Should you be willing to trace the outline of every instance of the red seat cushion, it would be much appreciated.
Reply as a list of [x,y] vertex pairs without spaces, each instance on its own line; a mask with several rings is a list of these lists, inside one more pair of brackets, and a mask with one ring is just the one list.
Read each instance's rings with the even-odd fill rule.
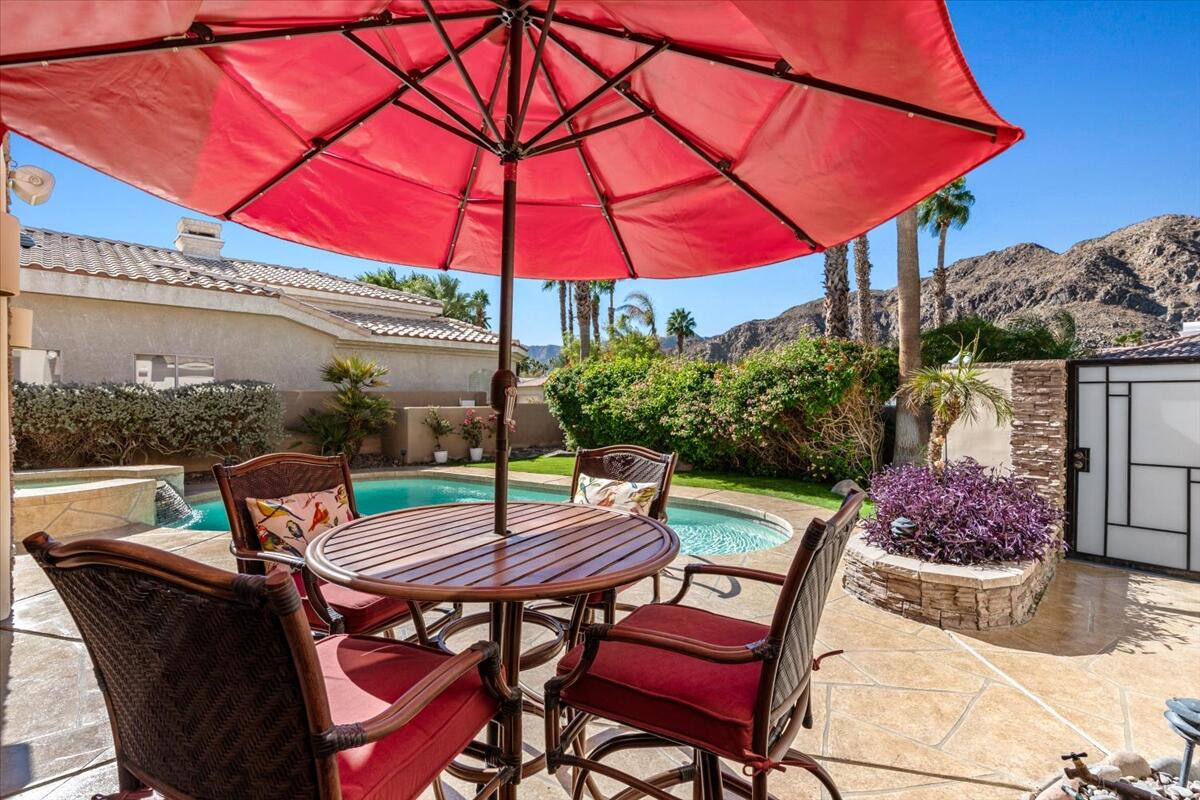
[[[362,592],[318,579],[322,595],[328,604],[345,618],[345,630],[350,633],[371,633],[404,621],[410,616],[407,600]],[[301,597],[305,599],[304,607],[310,623],[314,627],[322,630],[325,626],[307,600],[307,595],[302,576],[298,573],[292,573]]]
[[[498,702],[484,688],[477,671],[472,671],[446,690],[404,727],[376,742],[340,752],[337,757],[344,800],[411,800],[417,797],[485,726],[498,710]],[[335,724],[359,723],[381,712],[427,674],[445,662],[450,656],[434,650],[379,637],[329,636],[315,643],[329,701],[332,719]]]
[[[652,647],[604,641],[590,670],[562,693],[563,700],[574,707],[605,718],[709,750],[727,758],[742,760],[751,749],[752,721],[762,663],[722,665]],[[684,606],[659,604],[640,607],[616,625],[681,635],[715,645],[751,644],[768,636],[768,627]],[[570,650],[557,667],[561,675],[577,665],[583,645]]]

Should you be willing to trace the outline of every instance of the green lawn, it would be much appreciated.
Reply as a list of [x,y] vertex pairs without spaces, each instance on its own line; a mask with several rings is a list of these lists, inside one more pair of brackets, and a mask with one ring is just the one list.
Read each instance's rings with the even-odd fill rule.
[[[820,483],[791,478],[746,476],[734,474],[692,471],[685,473],[676,473],[672,483],[678,485],[719,490],[727,490],[758,494],[806,503],[829,509],[838,509],[842,499],[830,491],[828,486]],[[532,459],[516,459],[510,462],[513,470],[540,474],[572,476],[574,456],[540,456]],[[491,470],[494,465],[490,462],[466,464],[472,467]]]

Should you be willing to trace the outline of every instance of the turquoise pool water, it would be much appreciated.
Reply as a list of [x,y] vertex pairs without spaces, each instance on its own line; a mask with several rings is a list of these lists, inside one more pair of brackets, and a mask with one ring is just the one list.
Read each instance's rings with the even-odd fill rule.
[[[773,525],[738,515],[710,511],[682,505],[669,505],[669,524],[680,538],[682,552],[694,555],[719,555],[746,552],[777,546],[788,539],[788,534]],[[393,479],[357,480],[354,485],[359,512],[368,515],[401,508],[444,503],[492,500],[494,490],[490,484],[466,481],[402,478]],[[229,530],[229,524],[222,502],[217,499],[192,505],[199,515],[185,527],[206,530]],[[538,488],[511,487],[509,494],[511,500],[538,500],[561,501],[566,499],[566,487]]]

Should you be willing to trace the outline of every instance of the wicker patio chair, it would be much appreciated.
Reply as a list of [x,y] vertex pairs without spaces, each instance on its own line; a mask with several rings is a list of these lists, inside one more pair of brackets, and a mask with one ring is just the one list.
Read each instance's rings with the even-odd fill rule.
[[266,563],[282,564],[292,571],[310,623],[314,629],[331,633],[381,634],[389,637],[394,626],[411,621],[416,631],[415,639],[424,644],[430,643],[430,633],[462,615],[461,605],[454,605],[431,624],[426,623],[424,616],[435,604],[419,604],[401,599],[374,595],[327,583],[314,575],[300,558],[262,549],[246,502],[246,498],[276,498],[298,493],[328,490],[344,484],[352,516],[359,517],[349,466],[345,456],[322,456],[293,453],[274,453],[255,458],[234,466],[214,465],[213,469],[229,519],[232,538],[231,551],[236,558],[239,572],[257,575],[266,574]]
[[[599,448],[577,450],[570,492],[571,499],[575,497],[582,476],[641,483],[656,483],[657,492],[650,506],[648,516],[667,522],[667,504],[673,476],[678,460],[677,453],[661,453],[641,446],[621,444]],[[593,594],[585,603],[575,603],[567,637],[570,646],[576,644],[582,626],[591,622],[596,611],[601,611],[605,623],[615,622],[618,592],[629,588],[633,584],[609,592]],[[652,602],[657,603],[661,598],[661,576],[657,573],[652,577],[653,587]]]
[[[593,625],[585,629],[583,642],[560,661],[558,676],[546,684],[547,766],[552,773],[563,766],[574,768],[575,799],[579,798],[592,772],[610,777],[659,800],[673,800],[667,788],[691,781],[696,799],[719,800],[725,788],[740,797],[767,800],[770,772],[792,766],[811,771],[835,799],[841,797],[831,777],[814,759],[788,747],[801,726],[811,727],[810,680],[822,657],[813,658],[814,638],[829,588],[865,495],[854,491],[828,522],[811,522],[786,575],[718,565],[688,565],[680,592],[668,603],[643,606],[616,625]],[[781,586],[774,617],[769,627],[678,604],[697,575],[721,575]],[[607,755],[636,747],[692,747],[695,759],[686,766],[642,780],[602,762]],[[585,725],[596,716],[633,728],[637,731],[609,738],[585,756],[577,752]],[[721,757],[741,764],[750,781],[720,767]]]
[[[41,532],[23,542],[67,605],[89,652],[108,709],[118,770],[120,796],[136,796],[150,788],[168,797],[213,800],[228,798],[416,798],[462,750],[481,746],[474,738],[496,718],[511,726],[520,697],[505,686],[496,645],[482,642],[454,657],[433,648],[376,637],[333,635],[314,641],[294,583],[285,573],[257,576],[233,573],[131,542],[89,539],[61,545]],[[502,766],[476,796],[486,799],[514,770]]]

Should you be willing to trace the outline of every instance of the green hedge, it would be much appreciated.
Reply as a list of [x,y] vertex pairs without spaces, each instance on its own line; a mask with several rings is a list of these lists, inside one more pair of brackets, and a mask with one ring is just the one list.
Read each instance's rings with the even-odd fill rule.
[[545,386],[547,401],[573,447],[594,447],[623,442],[679,452],[681,459],[699,468],[734,470],[750,474],[809,477],[821,480],[863,477],[873,469],[883,433],[878,410],[897,388],[898,370],[895,350],[866,347],[851,341],[805,338],[777,349],[759,352],[732,366],[696,360],[663,357],[603,358],[552,371]]
[[110,383],[46,385],[16,384],[13,389],[13,434],[16,441],[16,463],[22,468],[46,468],[129,463],[135,455],[209,457],[220,459],[250,457],[276,449],[283,435],[283,406],[277,391],[272,384],[249,381],[225,381],[162,391],[143,385]]

